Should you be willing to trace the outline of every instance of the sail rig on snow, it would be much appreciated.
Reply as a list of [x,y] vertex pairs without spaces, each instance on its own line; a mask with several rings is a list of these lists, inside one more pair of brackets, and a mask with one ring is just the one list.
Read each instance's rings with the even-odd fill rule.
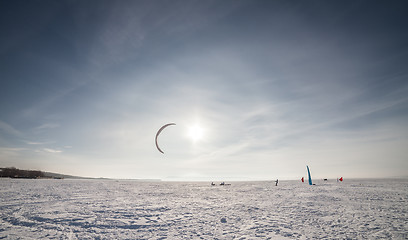
[[309,185],[313,185],[312,182],[310,171],[308,166],[307,165],[308,177]]

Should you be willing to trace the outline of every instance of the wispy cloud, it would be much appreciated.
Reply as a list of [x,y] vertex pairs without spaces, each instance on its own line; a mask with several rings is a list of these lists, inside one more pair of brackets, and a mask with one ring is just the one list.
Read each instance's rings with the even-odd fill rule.
[[60,124],[54,123],[45,123],[41,125],[35,128],[35,129],[39,130],[46,129],[51,129],[60,127]]
[[12,153],[10,152],[19,152],[28,150],[27,148],[23,148],[11,147],[0,147],[0,151],[8,152]]
[[0,120],[0,129],[6,132],[6,133],[11,135],[15,137],[21,137],[23,136],[22,132],[19,131],[9,124]]
[[25,148],[11,147],[0,147],[0,164],[12,164],[13,160],[22,160],[20,159],[24,152],[30,150]]
[[62,153],[63,151],[62,150],[47,148],[43,148],[42,150],[43,152],[52,153]]
[[27,144],[30,145],[44,145],[54,143],[50,141],[42,142],[28,141],[27,141],[23,141]]

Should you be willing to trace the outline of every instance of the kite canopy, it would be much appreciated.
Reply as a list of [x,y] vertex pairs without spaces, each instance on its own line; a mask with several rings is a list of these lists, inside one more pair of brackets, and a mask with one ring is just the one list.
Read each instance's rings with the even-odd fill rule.
[[167,124],[166,124],[160,128],[156,134],[155,139],[155,143],[158,150],[159,151],[164,154],[164,153],[160,148],[158,144],[158,137],[162,131],[164,129],[169,126],[173,125],[177,125],[174,123],[169,123]]

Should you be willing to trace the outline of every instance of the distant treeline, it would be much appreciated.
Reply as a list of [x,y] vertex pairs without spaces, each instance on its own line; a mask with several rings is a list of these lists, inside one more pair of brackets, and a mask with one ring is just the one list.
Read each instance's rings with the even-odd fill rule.
[[43,172],[35,170],[22,170],[12,167],[10,168],[0,168],[0,177],[17,178],[30,178],[28,179],[44,178],[45,176],[45,174]]

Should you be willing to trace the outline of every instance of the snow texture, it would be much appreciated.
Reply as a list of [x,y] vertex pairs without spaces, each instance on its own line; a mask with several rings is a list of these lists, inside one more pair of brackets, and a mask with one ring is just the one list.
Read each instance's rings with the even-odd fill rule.
[[334,180],[326,182],[315,181],[317,185],[313,186],[297,181],[280,181],[277,187],[274,182],[234,182],[227,186],[210,186],[210,183],[198,182],[151,182],[104,180],[48,180],[0,179],[0,238],[11,239],[408,239],[408,179],[386,180],[347,180],[339,184]]

